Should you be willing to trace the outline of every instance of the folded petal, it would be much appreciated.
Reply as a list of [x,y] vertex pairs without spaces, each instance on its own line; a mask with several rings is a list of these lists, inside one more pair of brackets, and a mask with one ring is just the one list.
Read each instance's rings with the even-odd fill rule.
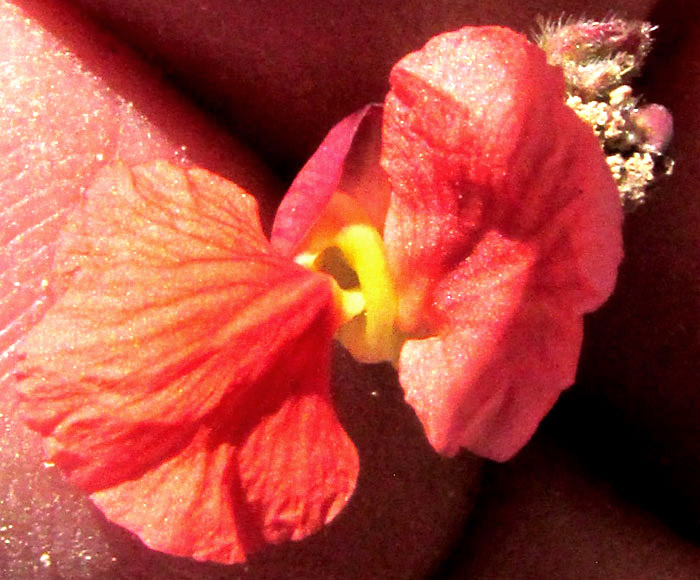
[[453,456],[462,446],[480,455],[499,460],[507,460],[529,439],[541,419],[553,405],[562,389],[574,381],[582,333],[580,314],[572,312],[553,297],[542,297],[541,292],[550,293],[536,277],[547,275],[534,272],[536,257],[532,249],[503,237],[497,232],[489,232],[467,260],[438,287],[434,295],[435,304],[451,321],[440,335],[420,340],[409,340],[403,347],[400,358],[400,378],[408,401],[415,409],[433,446],[442,453]]
[[[21,410],[28,424],[44,436],[47,452],[71,480],[91,493],[108,518],[138,533],[148,545],[167,552],[226,562],[238,561],[269,538],[263,526],[270,504],[254,505],[246,496],[259,481],[241,476],[241,457],[256,430],[276,420],[278,427],[263,443],[285,456],[258,478],[282,478],[280,471],[319,473],[318,460],[330,483],[321,492],[302,478],[293,488],[280,488],[276,502],[293,504],[279,537],[299,537],[314,531],[334,515],[351,494],[357,471],[357,453],[333,413],[330,402],[328,349],[336,321],[330,285],[324,276],[314,275],[272,252],[261,231],[255,201],[234,185],[201,169],[186,171],[163,161],[130,169],[118,163],[102,172],[61,235],[51,283],[61,297],[24,341],[18,375]],[[325,435],[312,455],[302,456],[279,440],[308,432],[309,424]],[[307,401],[304,415],[288,412],[290,401]]]
[[513,455],[527,440],[560,391],[573,382],[581,338],[582,314],[599,306],[612,291],[621,254],[621,215],[616,188],[593,133],[564,105],[562,72],[546,64],[543,52],[514,32],[498,28],[468,28],[432,39],[424,49],[403,59],[392,72],[392,89],[385,106],[382,162],[390,178],[392,196],[385,226],[385,244],[400,297],[398,322],[403,331],[427,338],[407,341],[399,362],[401,383],[437,449],[450,455],[463,447],[501,461]]
[[282,201],[276,215],[273,226],[271,240],[274,248],[284,255],[293,256],[298,250],[300,245],[321,217],[335,192],[341,191],[349,195],[355,200],[378,230],[382,230],[389,200],[389,187],[383,170],[378,164],[381,145],[381,126],[382,108],[378,105],[369,105],[340,121],[328,134],[317,150],[298,174]]

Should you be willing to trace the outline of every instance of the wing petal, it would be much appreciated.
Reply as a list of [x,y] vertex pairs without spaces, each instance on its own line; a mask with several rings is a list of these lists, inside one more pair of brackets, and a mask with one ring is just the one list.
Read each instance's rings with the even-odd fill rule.
[[[252,433],[281,413],[274,436],[297,438],[300,416],[286,412],[289,398],[319,401],[319,425],[345,452],[340,459],[332,455],[337,446],[321,441],[313,456],[289,458],[290,469],[315,471],[317,460],[344,475],[325,488],[326,496],[294,497],[316,515],[288,534],[297,538],[319,528],[330,516],[318,502],[334,508],[348,499],[358,470],[355,451],[333,413],[329,391],[329,346],[336,323],[330,284],[323,275],[315,275],[272,252],[261,231],[255,201],[231,183],[200,169],[184,170],[162,161],[130,169],[118,164],[102,172],[62,234],[54,268],[60,298],[24,341],[19,372],[20,409],[29,425],[43,434],[48,454],[74,482],[93,494],[108,517],[140,534],[149,545],[173,553],[233,562],[242,559],[246,551],[260,546],[265,536],[251,517],[244,487],[256,484],[251,479],[241,482],[239,460]],[[276,448],[281,442],[271,437],[263,443]],[[196,514],[201,523],[194,526],[188,514]]]

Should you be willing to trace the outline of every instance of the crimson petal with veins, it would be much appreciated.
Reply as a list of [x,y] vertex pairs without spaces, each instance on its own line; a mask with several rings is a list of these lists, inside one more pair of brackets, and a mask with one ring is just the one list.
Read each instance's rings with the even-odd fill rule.
[[52,282],[61,297],[24,341],[18,374],[21,410],[28,423],[43,435],[48,454],[73,482],[88,490],[107,517],[137,533],[150,547],[171,553],[229,563],[241,560],[264,543],[305,537],[332,519],[351,496],[358,472],[358,455],[334,414],[329,391],[330,343],[336,324],[330,284],[324,276],[314,275],[272,251],[261,230],[255,201],[234,185],[201,169],[184,170],[163,161],[129,169],[120,163],[104,170],[70,219],[59,242]]

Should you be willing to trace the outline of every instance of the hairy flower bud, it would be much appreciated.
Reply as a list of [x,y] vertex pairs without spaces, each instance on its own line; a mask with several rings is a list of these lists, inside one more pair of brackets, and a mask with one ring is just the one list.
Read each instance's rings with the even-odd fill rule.
[[567,103],[594,131],[606,155],[606,159],[619,189],[621,202],[626,208],[634,208],[645,201],[647,189],[661,176],[671,173],[674,164],[664,153],[673,133],[672,116],[666,108],[658,104],[641,105],[628,82],[639,73],[652,47],[652,33],[656,27],[647,22],[612,17],[600,21],[590,20],[540,21],[540,32],[535,40],[546,53],[549,63],[562,68],[566,83]]

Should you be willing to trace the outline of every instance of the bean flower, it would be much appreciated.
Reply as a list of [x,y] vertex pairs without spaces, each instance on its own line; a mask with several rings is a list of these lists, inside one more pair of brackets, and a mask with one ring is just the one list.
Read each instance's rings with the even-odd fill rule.
[[58,300],[25,339],[16,378],[21,411],[27,424],[42,435],[47,455],[73,483],[84,489],[107,518],[137,534],[149,547],[172,554],[226,563],[240,562],[266,544],[304,538],[332,520],[352,496],[359,470],[358,453],[337,418],[330,393],[331,343],[335,336],[359,362],[394,364],[402,387],[437,452],[450,456],[462,449],[496,460],[507,460],[525,444],[562,390],[573,382],[581,343],[583,314],[597,308],[612,291],[621,254],[621,214],[617,191],[595,136],[565,104],[562,71],[547,64],[543,52],[520,35],[501,27],[468,28],[436,37],[395,65],[386,102],[362,109],[335,127],[299,174],[281,204],[268,242],[262,231],[254,199],[232,183],[206,171],[158,161],[131,168],[115,163],[100,174],[62,231],[50,286]]

